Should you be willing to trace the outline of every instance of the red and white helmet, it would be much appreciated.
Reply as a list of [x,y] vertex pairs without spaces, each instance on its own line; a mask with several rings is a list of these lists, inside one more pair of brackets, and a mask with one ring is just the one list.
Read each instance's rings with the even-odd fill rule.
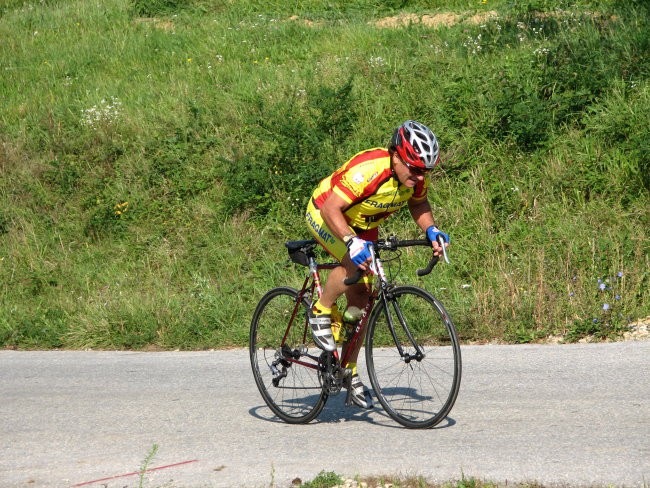
[[439,145],[436,137],[430,129],[421,123],[412,120],[408,120],[395,130],[391,139],[390,146],[395,149],[402,160],[408,165],[428,170],[432,170],[439,161]]

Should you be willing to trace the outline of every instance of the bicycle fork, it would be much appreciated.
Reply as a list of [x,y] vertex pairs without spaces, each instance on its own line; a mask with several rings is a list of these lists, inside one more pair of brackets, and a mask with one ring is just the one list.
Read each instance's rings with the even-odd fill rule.
[[[385,289],[382,295],[382,300],[387,321],[391,335],[401,357],[407,365],[414,360],[420,362],[425,358],[425,354],[423,350],[412,335],[409,329],[408,324],[403,314],[396,297],[393,295],[391,290]],[[406,353],[397,335],[394,320],[389,307],[389,301],[399,322],[399,326],[403,329],[407,336],[409,341],[415,350],[415,354]]]

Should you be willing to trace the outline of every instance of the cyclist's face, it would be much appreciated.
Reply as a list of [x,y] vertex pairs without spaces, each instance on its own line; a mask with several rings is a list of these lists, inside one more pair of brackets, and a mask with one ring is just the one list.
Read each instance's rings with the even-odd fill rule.
[[407,187],[413,187],[420,181],[424,180],[427,170],[422,170],[409,165],[402,160],[397,153],[393,153],[393,167],[399,181]]

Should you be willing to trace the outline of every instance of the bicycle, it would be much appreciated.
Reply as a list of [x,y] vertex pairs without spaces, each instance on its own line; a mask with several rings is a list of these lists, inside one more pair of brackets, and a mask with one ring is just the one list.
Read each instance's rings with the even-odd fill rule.
[[[315,346],[308,321],[311,308],[322,292],[320,271],[333,269],[340,263],[319,263],[314,252],[318,245],[315,239],[285,242],[291,261],[309,269],[300,290],[284,286],[271,289],[261,299],[255,310],[251,323],[249,348],[251,364],[257,386],[268,407],[283,421],[294,424],[309,422],[318,416],[330,395],[339,394],[351,372],[341,366],[347,363],[347,354],[363,337],[363,329],[367,326],[365,350],[367,370],[375,395],[390,417],[407,428],[430,428],[441,422],[451,410],[459,392],[462,365],[460,347],[455,327],[442,304],[430,293],[416,286],[394,284],[388,279],[380,255],[383,250],[400,254],[399,248],[418,246],[431,247],[428,240],[399,240],[393,236],[371,244],[372,270],[376,274],[370,299],[348,339],[348,347],[328,353]],[[427,266],[417,271],[418,276],[429,274],[440,259],[433,255]],[[360,270],[356,276],[345,280],[348,285],[361,277]],[[351,405],[349,390],[345,405]]]

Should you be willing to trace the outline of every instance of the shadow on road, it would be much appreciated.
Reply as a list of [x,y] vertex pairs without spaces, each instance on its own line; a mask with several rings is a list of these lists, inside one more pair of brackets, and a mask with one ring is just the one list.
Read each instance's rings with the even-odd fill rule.
[[[384,427],[402,429],[404,428],[388,416],[379,403],[375,401],[375,405],[373,409],[369,410],[363,410],[353,406],[345,407],[345,395],[337,395],[329,398],[325,407],[318,417],[310,423],[338,423],[352,421],[364,421],[371,424],[380,425]],[[285,422],[274,415],[267,405],[263,404],[249,409],[249,414],[258,419],[274,423],[284,424]],[[441,423],[431,429],[434,430],[448,428],[456,425],[456,421],[452,417],[448,417]]]

